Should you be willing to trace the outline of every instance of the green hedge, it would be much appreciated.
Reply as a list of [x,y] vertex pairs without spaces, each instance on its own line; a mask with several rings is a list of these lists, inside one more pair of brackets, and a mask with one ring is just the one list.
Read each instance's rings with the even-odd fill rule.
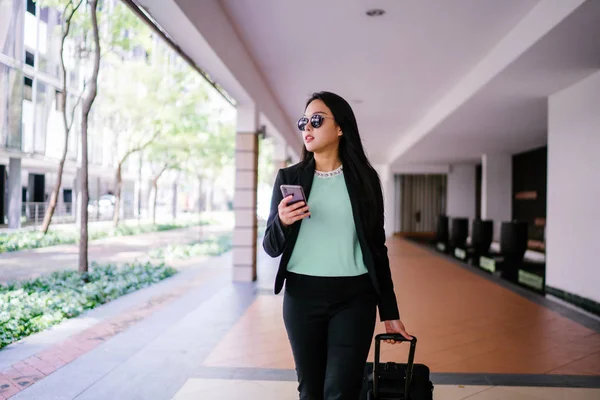
[[114,265],[99,265],[92,263],[88,276],[88,282],[83,281],[82,276],[76,271],[70,270],[57,272],[34,279],[0,286],[0,349],[24,337],[46,329],[66,319],[77,316],[85,310],[90,309],[126,294],[148,286],[176,274],[176,270],[163,264],[142,263],[128,264],[118,267]]
[[232,233],[219,236],[212,236],[204,240],[187,244],[177,245],[169,245],[163,248],[152,250],[149,254],[150,257],[154,259],[166,260],[177,259],[185,259],[198,256],[217,256],[231,250],[232,246]]
[[[29,249],[33,249],[63,244],[74,244],[79,242],[79,232],[73,231],[50,231],[45,235],[38,231],[26,231],[6,234],[0,234],[0,253],[11,252]],[[115,229],[114,228],[93,230],[89,232],[89,240],[93,240],[111,237],[129,236],[138,234],[171,230],[193,226],[210,224],[210,222],[197,220],[183,223],[164,224],[122,225]]]

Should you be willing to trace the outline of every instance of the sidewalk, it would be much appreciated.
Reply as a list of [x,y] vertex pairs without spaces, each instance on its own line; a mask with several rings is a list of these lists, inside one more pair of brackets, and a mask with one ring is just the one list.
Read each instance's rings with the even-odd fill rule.
[[[148,254],[150,250],[170,245],[191,243],[206,237],[211,234],[218,234],[231,231],[231,227],[220,225],[205,225],[167,231],[148,233],[132,236],[110,237],[89,242],[88,253],[89,262],[95,261],[99,263],[120,263],[149,260]],[[0,254],[0,282],[23,279],[58,270],[77,268],[79,247],[75,245],[60,245],[42,248]]]
[[[269,258],[259,247],[258,260],[260,280],[255,283],[232,283],[232,253],[206,260],[190,259],[176,266],[180,273],[146,289],[132,293],[41,333],[34,335],[0,351],[0,398],[57,400],[90,399],[165,400],[169,399],[276,400],[297,399],[294,365],[282,320],[282,296],[272,295],[272,276],[278,261]],[[491,277],[400,239],[392,239],[389,244],[395,287],[406,325],[419,339],[415,362],[427,364],[431,369],[436,398],[445,400],[548,399],[592,400],[600,398],[600,324],[561,306],[511,287]],[[383,361],[406,360],[406,346],[386,346]],[[376,333],[383,332],[383,323],[377,322]]]

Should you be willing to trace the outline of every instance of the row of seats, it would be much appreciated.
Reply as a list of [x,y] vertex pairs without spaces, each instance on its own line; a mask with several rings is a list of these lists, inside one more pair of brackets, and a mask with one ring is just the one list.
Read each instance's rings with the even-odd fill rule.
[[451,255],[461,260],[498,276],[523,285],[538,292],[545,292],[545,263],[533,262],[523,259],[528,246],[528,224],[523,221],[506,221],[501,223],[500,236],[500,248],[498,252],[492,250],[492,244],[494,237],[494,221],[477,219],[472,220],[470,240],[469,239],[469,218],[450,218],[444,215],[439,215],[435,243],[438,250]]

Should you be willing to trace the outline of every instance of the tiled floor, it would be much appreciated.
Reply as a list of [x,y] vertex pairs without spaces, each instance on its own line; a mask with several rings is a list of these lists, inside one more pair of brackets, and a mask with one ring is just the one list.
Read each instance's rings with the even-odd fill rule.
[[[199,399],[224,400],[254,399],[267,400],[297,400],[296,383],[290,382],[205,379],[189,379],[172,400],[194,400]],[[572,400],[596,400],[600,398],[600,389],[558,388],[508,387],[440,385],[434,389],[434,399],[453,400],[471,399],[476,400],[531,400],[565,399]]]
[[[427,364],[433,372],[452,373],[565,374],[600,376],[600,333],[586,327],[472,272],[405,240],[395,238],[388,241],[391,265],[401,314],[408,331],[418,337],[416,362]],[[245,314],[228,333],[203,363],[207,366],[293,369],[293,362],[281,315],[282,297],[265,294],[258,297]],[[397,345],[384,347],[383,360],[401,360],[406,358],[408,346]],[[376,327],[377,332],[383,332],[383,323]]]
[[[231,253],[192,267],[182,267],[182,275],[157,285],[153,294],[139,301],[121,299],[112,304],[115,311],[101,318],[106,340],[88,349],[89,335],[71,335],[71,339],[83,339],[53,356],[75,358],[64,365],[45,365],[53,359],[27,360],[41,351],[29,352],[23,363],[11,362],[20,374],[30,376],[35,381],[24,388],[16,376],[6,376],[7,387],[3,388],[0,374],[0,398],[29,399],[135,399],[153,400],[176,399],[297,399],[294,365],[281,314],[282,296],[272,296],[273,275],[278,262],[259,253],[259,283],[231,283]],[[600,399],[600,322],[540,297],[532,297],[475,270],[401,239],[391,239],[388,244],[402,318],[410,332],[418,337],[416,361],[431,367],[436,399]],[[383,345],[384,360],[401,360],[406,357],[407,345]],[[95,310],[99,318],[105,305]],[[36,382],[35,370],[39,370],[41,379]],[[378,324],[377,331],[382,333],[384,325]],[[20,343],[26,347],[36,341]]]

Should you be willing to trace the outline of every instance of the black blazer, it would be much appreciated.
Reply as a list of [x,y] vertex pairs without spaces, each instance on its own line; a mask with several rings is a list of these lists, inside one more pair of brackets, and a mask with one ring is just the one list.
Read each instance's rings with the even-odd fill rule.
[[[312,159],[305,163],[301,163],[279,170],[274,184],[270,210],[263,242],[263,247],[267,254],[274,258],[283,254],[279,266],[274,287],[275,294],[280,293],[287,274],[287,264],[290,258],[296,242],[302,221],[298,221],[289,227],[284,227],[279,219],[278,206],[283,197],[280,188],[281,184],[293,184],[302,186],[307,198],[309,198],[315,170],[315,161]],[[389,266],[389,260],[385,243],[384,220],[383,211],[378,221],[375,232],[365,232],[361,221],[358,201],[356,198],[355,189],[345,173],[344,175],[352,209],[358,239],[360,243],[365,265],[378,296],[378,307],[381,321],[399,319],[399,313]],[[383,210],[383,196],[380,188],[377,192],[377,200],[380,210]],[[372,179],[378,179],[375,174]]]

